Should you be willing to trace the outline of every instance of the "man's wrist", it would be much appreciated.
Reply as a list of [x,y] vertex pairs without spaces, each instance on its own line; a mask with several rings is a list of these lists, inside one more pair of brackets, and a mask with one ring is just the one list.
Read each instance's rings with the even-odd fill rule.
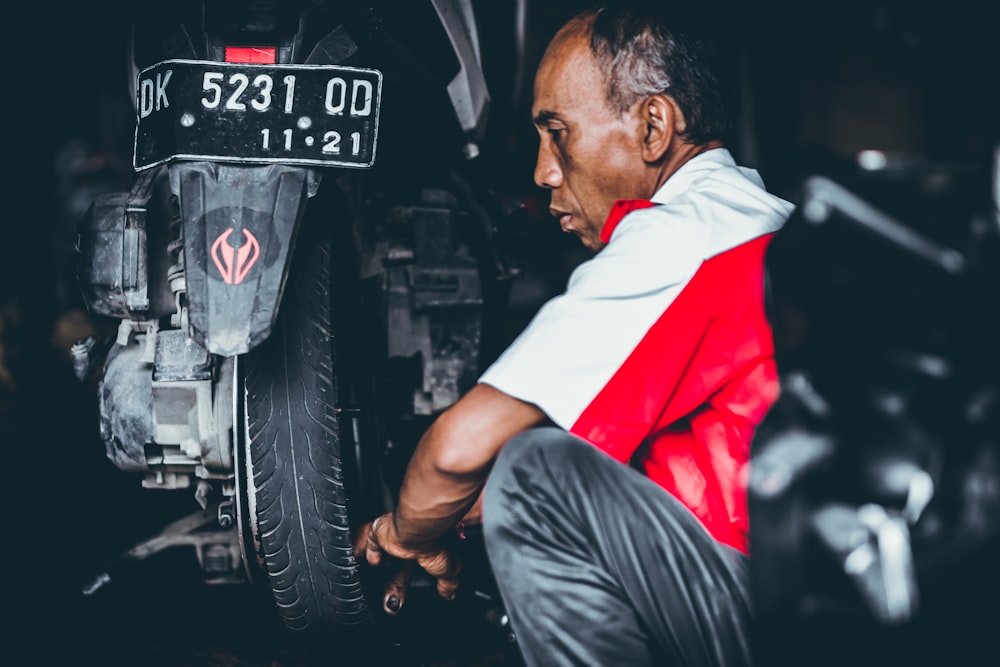
[[414,522],[407,519],[398,509],[391,513],[392,537],[396,544],[403,549],[418,554],[429,553],[438,549],[443,537],[455,529],[455,521],[451,520],[426,521]]

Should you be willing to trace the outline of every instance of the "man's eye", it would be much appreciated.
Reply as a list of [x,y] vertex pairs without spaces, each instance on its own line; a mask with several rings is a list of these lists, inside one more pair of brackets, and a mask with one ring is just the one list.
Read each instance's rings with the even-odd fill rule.
[[551,137],[552,136],[553,140],[558,141],[562,139],[565,132],[565,128],[551,128],[547,130]]

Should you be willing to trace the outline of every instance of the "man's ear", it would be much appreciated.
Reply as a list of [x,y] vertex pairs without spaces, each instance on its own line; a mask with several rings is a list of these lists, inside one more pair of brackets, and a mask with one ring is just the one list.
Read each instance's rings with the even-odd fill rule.
[[642,157],[647,163],[657,162],[669,151],[673,144],[686,129],[686,123],[683,114],[673,98],[664,94],[657,94],[646,98],[641,104],[640,112],[641,118],[645,125],[645,132],[642,145]]

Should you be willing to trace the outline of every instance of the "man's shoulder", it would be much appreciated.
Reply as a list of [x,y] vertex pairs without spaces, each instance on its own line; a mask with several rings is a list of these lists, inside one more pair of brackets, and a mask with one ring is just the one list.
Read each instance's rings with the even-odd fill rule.
[[728,149],[721,147],[709,150],[692,158],[666,180],[652,198],[652,202],[668,206],[672,204],[683,205],[686,199],[693,197],[709,197],[712,201],[724,206],[735,200],[746,206],[768,209],[791,209],[791,204],[767,190],[761,176],[755,169],[738,164]]
[[659,274],[664,272],[675,275],[691,272],[706,255],[708,239],[707,229],[704,225],[691,224],[692,216],[680,206],[667,206],[654,203],[651,207],[630,211],[618,225],[605,248],[589,261],[592,265],[610,267],[614,266],[615,270],[633,272],[644,268]]
[[726,149],[715,149],[694,159],[667,182],[652,199],[656,206],[633,213],[620,226],[625,230],[644,218],[644,225],[657,221],[659,232],[681,239],[701,238],[705,259],[748,241],[780,230],[795,206],[766,189],[759,175],[755,170],[737,165]]

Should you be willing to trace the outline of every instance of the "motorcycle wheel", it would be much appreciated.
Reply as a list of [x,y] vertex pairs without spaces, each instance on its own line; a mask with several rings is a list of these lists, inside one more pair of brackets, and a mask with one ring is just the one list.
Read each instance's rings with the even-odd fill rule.
[[372,620],[358,563],[353,554],[352,527],[378,513],[370,504],[371,490],[352,500],[350,513],[348,492],[366,482],[370,484],[372,456],[367,457],[365,479],[358,479],[363,472],[361,446],[357,441],[357,423],[346,422],[342,439],[338,390],[345,395],[355,390],[341,372],[336,357],[331,299],[331,239],[328,224],[304,224],[284,293],[277,324],[267,341],[245,357],[244,399],[249,511],[258,563],[262,564],[280,619],[290,630],[305,631],[363,625]]

